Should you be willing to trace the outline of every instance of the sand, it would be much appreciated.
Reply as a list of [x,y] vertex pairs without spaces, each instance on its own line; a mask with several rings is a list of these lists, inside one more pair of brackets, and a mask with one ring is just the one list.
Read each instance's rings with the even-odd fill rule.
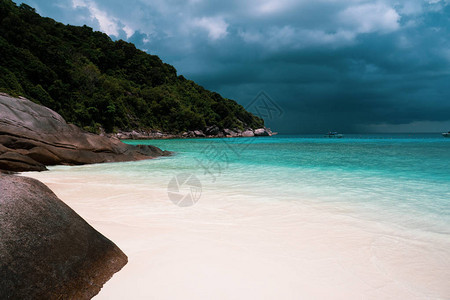
[[95,228],[116,243],[129,256],[129,263],[106,284],[96,299],[450,299],[450,241],[448,235],[418,231],[365,220],[349,213],[350,207],[304,201],[299,202],[261,201],[256,197],[244,196],[232,191],[214,190],[204,191],[199,202],[192,207],[180,208],[168,200],[167,187],[157,180],[149,184],[115,176],[100,176],[86,172],[51,172],[24,174],[38,179],[45,183],[63,200]]

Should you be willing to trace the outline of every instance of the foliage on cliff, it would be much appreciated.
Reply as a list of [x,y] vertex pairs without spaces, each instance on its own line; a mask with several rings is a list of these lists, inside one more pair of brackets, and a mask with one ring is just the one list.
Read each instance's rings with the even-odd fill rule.
[[145,129],[154,129],[175,133],[216,125],[221,128],[263,127],[263,120],[251,114],[233,100],[223,98],[218,94],[207,90],[182,76],[178,76],[174,67],[164,63],[157,56],[148,54],[138,49],[132,44],[121,40],[113,41],[105,34],[97,32],[86,26],[81,27],[61,24],[52,19],[39,16],[34,9],[24,3],[19,6],[9,0],[0,0],[0,90],[15,95],[21,95],[58,112],[68,121],[93,132],[101,126],[109,132],[116,130]]

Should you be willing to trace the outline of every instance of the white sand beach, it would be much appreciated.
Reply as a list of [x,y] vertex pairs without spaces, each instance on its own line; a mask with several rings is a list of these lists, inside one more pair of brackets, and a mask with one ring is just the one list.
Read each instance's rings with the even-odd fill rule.
[[432,236],[391,227],[348,216],[345,206],[334,206],[329,204],[280,202],[259,202],[251,197],[244,197],[230,190],[204,190],[200,201],[192,207],[181,208],[173,204],[167,197],[167,184],[157,178],[142,182],[113,175],[101,176],[88,170],[73,172],[66,170],[23,174],[43,181],[63,200],[95,228],[116,243],[129,256],[129,263],[109,281],[95,299],[448,299],[450,295],[450,243],[447,235]]

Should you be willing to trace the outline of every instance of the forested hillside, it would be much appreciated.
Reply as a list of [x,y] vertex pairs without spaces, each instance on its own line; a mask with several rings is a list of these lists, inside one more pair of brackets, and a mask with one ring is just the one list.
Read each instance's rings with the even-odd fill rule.
[[136,129],[152,129],[175,133],[216,125],[220,128],[258,128],[263,126],[263,120],[251,114],[233,100],[223,98],[218,94],[207,90],[182,76],[178,76],[174,67],[164,63],[157,56],[148,54],[136,48],[133,44],[122,41],[113,41],[105,34],[97,32],[86,26],[72,26],[59,23],[52,19],[39,16],[31,6],[23,4],[19,6],[9,0],[0,0],[0,90],[14,95],[21,95],[46,106],[58,112],[68,121],[93,132],[98,131],[101,125],[107,132]]

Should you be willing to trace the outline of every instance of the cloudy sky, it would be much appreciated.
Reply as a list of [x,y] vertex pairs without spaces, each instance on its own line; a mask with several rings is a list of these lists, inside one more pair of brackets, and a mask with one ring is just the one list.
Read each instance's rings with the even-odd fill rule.
[[450,0],[246,0],[184,0],[24,0],[26,4],[35,7],[40,14],[73,25],[87,25],[108,34],[114,39],[122,39],[135,43],[138,48],[157,55],[177,68],[179,74],[246,106],[261,92],[274,113],[266,118],[266,123],[275,130],[284,133],[324,132],[330,130],[344,132],[364,132],[368,131],[387,132],[437,132],[450,130]]

